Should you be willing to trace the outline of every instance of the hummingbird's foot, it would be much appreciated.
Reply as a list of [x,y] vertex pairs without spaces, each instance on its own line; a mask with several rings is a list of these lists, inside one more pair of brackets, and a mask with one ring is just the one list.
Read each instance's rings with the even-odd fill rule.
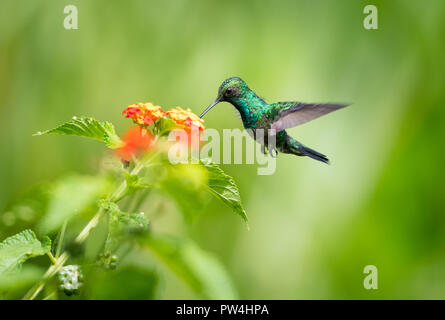
[[262,144],[261,147],[261,152],[266,155],[267,153],[265,149],[265,144]]
[[275,147],[271,147],[270,149],[269,147],[269,153],[271,157],[276,158],[278,153],[278,152]]

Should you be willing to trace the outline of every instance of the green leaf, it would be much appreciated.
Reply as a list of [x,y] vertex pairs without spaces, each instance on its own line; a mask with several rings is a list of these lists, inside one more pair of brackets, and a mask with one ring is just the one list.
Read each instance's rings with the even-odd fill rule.
[[38,230],[44,233],[48,233],[57,230],[64,222],[85,211],[92,206],[96,204],[97,199],[104,195],[108,191],[109,183],[104,177],[98,176],[86,176],[72,175],[59,180],[51,192],[47,211],[37,226]]
[[176,122],[171,119],[161,118],[160,118],[155,122],[154,126],[154,130],[156,135],[161,136],[166,134],[175,129],[180,129],[185,127],[178,124]]
[[109,213],[109,224],[107,237],[105,245],[104,251],[112,252],[126,239],[132,236],[144,234],[148,229],[148,220],[144,213],[129,213],[121,211],[118,205],[115,203],[105,199],[99,200],[99,204],[105,211]]
[[29,264],[31,265],[25,265],[11,272],[0,274],[0,299],[11,300],[15,300],[19,299],[23,296],[27,289],[40,280],[44,274],[45,269]]
[[150,185],[146,183],[144,183],[142,179],[136,174],[130,174],[127,170],[122,171],[124,172],[126,183],[126,189],[125,196],[132,194],[139,190],[148,188]]
[[226,174],[214,163],[207,159],[200,160],[200,164],[178,164],[174,165],[166,164],[167,172],[166,178],[162,180],[159,185],[161,189],[172,197],[183,214],[188,221],[193,221],[202,211],[206,202],[205,193],[210,193],[228,206],[244,220],[248,227],[248,219],[245,211],[242,205],[238,188],[233,178]]
[[177,165],[166,164],[167,174],[165,179],[161,180],[159,185],[161,189],[171,197],[175,202],[177,206],[188,222],[194,221],[201,213],[205,206],[206,201],[208,200],[205,188],[207,181],[207,171],[202,166],[194,164],[175,164]]
[[204,159],[199,162],[208,170],[208,181],[207,186],[209,192],[228,206],[236,213],[248,224],[248,220],[247,215],[242,205],[239,191],[237,186],[233,178],[226,174],[221,170],[219,166],[207,159]]
[[105,199],[101,199],[98,204],[106,211],[110,213],[111,222],[116,225],[124,229],[131,230],[141,230],[145,229],[148,225],[148,221],[145,215],[140,213],[129,213],[121,211],[118,205],[115,203]]
[[40,242],[33,231],[27,229],[13,236],[9,237],[0,243],[0,274],[6,272],[14,270],[27,260],[27,259],[45,254],[49,252],[51,248],[51,241],[47,236]]
[[220,262],[211,254],[204,251],[190,240],[182,240],[168,236],[155,236],[151,234],[149,237],[145,238],[144,243],[170,270],[189,285],[191,289],[203,298],[208,299],[236,299],[237,295],[232,282],[226,270]]
[[16,289],[33,283],[37,281],[42,277],[44,273],[44,269],[35,266],[31,264],[27,266],[26,265],[21,268],[17,269],[12,272],[8,272],[6,273],[0,274],[0,290],[7,290]]
[[55,128],[42,132],[38,132],[33,135],[56,134],[86,137],[97,140],[105,143],[109,148],[113,149],[121,147],[124,144],[119,137],[115,132],[114,126],[110,123],[105,121],[104,122],[100,122],[90,117],[83,117],[81,118],[73,117],[73,119]]

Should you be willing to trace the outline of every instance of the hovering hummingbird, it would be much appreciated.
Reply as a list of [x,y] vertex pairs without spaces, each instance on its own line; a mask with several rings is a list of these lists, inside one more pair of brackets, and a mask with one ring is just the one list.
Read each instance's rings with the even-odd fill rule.
[[[328,159],[325,155],[305,146],[287,134],[286,129],[302,124],[329,113],[347,106],[347,104],[334,104],[330,103],[322,104],[295,102],[279,102],[268,104],[253,91],[252,91],[242,79],[238,77],[232,77],[223,81],[219,89],[217,98],[200,116],[201,118],[212,108],[217,104],[224,101],[232,104],[239,112],[245,129],[252,133],[255,139],[255,129],[263,129],[265,133],[264,136],[264,144],[261,145],[262,152],[265,153],[265,147],[267,147],[270,155],[274,157],[278,154],[277,150],[283,153],[293,154],[299,156],[306,156],[325,163],[329,163]],[[267,145],[270,135],[276,135],[276,141],[275,146],[271,145]]]

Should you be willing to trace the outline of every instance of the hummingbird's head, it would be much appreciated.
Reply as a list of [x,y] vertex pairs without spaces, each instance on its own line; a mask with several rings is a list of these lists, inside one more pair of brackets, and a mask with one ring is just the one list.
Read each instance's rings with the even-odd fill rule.
[[237,77],[232,77],[223,81],[223,82],[220,86],[218,91],[218,95],[215,101],[208,107],[207,106],[206,110],[199,116],[202,117],[212,108],[217,104],[224,101],[229,102],[233,104],[236,99],[240,97],[249,89],[246,84],[241,78]]
[[224,101],[229,102],[233,101],[233,99],[238,97],[241,96],[244,91],[248,88],[246,84],[241,78],[237,77],[232,77],[223,81],[223,82],[220,86],[218,92],[218,98],[219,102]]

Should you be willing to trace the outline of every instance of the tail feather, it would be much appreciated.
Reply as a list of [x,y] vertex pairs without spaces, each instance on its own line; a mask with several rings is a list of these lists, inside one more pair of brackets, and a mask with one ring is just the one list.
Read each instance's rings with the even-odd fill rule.
[[312,149],[302,145],[300,145],[298,149],[302,154],[316,160],[329,164],[329,160],[326,156],[326,155],[320,153]]
[[310,148],[305,146],[290,136],[283,130],[279,134],[279,140],[277,140],[277,148],[280,152],[293,154],[299,156],[307,156],[313,159],[329,164],[329,160],[326,155],[320,153]]

